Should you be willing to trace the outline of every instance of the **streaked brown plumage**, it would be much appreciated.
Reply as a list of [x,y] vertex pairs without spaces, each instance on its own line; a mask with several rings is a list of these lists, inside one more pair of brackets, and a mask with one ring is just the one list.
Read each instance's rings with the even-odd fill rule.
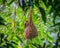
[[32,10],[30,6],[30,18],[26,23],[25,25],[24,36],[26,39],[30,39],[34,38],[38,35],[37,30],[32,21]]

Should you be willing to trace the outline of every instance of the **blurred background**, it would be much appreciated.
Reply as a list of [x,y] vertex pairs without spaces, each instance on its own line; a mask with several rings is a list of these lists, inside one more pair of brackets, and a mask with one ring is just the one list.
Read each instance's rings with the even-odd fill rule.
[[[0,48],[60,48],[60,0],[0,0]],[[26,40],[24,37],[24,32],[26,19],[27,21],[29,18],[29,13],[30,15],[29,10],[30,6],[32,6],[32,12],[33,10],[32,14],[32,18],[33,22],[36,27],[38,32],[38,36],[37,37],[32,39],[33,40]]]

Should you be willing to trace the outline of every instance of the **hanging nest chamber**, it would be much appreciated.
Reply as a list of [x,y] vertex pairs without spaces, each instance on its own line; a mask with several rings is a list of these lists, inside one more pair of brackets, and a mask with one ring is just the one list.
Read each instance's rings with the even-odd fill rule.
[[37,30],[34,24],[33,25],[32,16],[32,8],[30,6],[30,17],[28,21],[26,21],[25,26],[24,35],[25,39],[30,39],[34,38],[38,35]]

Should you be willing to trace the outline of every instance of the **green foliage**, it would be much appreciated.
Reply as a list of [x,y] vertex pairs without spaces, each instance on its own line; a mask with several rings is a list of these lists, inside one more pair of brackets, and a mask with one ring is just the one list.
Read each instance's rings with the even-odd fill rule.
[[[5,48],[3,47],[12,48],[55,48],[60,47],[60,43],[59,45],[60,40],[59,37],[60,39],[59,33],[60,35],[60,8],[59,10],[60,4],[60,0],[0,0],[0,48]],[[31,5],[33,9],[32,17],[33,23],[34,23],[36,27],[38,32],[38,36],[35,38],[31,40],[26,40],[24,37],[24,33],[25,25],[24,25],[27,19],[28,21],[29,17],[29,9]],[[55,34],[56,37],[54,37]]]
[[4,20],[0,15],[0,25],[5,25]]

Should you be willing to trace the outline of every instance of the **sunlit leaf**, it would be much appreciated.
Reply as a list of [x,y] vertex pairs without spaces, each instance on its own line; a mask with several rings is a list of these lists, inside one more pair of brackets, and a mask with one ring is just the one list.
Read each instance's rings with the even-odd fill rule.
[[15,24],[14,20],[11,25],[12,28],[14,28]]

